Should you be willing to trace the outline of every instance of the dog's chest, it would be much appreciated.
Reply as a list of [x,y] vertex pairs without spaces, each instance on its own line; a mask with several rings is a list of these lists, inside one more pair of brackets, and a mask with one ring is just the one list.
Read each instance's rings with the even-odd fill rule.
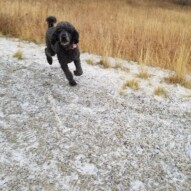
[[69,49],[67,50],[62,48],[59,52],[58,55],[60,61],[60,59],[67,63],[71,62],[75,60],[79,59],[79,49],[77,48],[73,49]]

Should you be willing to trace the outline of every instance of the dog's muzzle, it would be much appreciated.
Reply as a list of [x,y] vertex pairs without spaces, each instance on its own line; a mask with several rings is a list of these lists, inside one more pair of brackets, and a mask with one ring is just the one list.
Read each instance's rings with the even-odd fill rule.
[[62,46],[68,46],[70,43],[70,38],[68,34],[66,33],[62,34],[62,36],[60,37],[60,41]]
[[64,46],[64,47],[69,45],[69,42],[61,42],[61,45]]

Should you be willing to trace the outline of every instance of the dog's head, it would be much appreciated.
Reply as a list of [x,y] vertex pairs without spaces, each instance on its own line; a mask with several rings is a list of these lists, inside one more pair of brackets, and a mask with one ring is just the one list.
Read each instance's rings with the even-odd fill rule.
[[75,43],[76,45],[79,41],[79,35],[77,31],[76,31],[74,27],[72,27],[69,25],[62,24],[62,25],[57,26],[55,31],[52,36],[51,42],[53,45],[57,42],[59,42],[62,46],[66,48]]

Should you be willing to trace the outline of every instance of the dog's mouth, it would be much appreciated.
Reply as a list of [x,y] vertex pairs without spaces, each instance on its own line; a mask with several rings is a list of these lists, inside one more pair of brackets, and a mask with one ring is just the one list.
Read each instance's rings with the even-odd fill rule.
[[66,41],[67,42],[61,42],[61,45],[65,47],[66,45],[67,47],[70,43]]

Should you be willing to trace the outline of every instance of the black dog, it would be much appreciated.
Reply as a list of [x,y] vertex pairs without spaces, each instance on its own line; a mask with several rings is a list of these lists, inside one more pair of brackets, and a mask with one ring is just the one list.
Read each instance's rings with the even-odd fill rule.
[[48,63],[51,65],[53,61],[51,57],[57,54],[57,55],[59,62],[68,80],[70,85],[73,86],[77,84],[73,78],[73,76],[69,69],[68,64],[69,63],[73,61],[76,67],[76,69],[74,72],[75,75],[78,76],[82,75],[83,72],[81,66],[79,49],[77,44],[79,41],[79,34],[75,28],[68,22],[61,22],[57,24],[58,25],[54,27],[54,23],[56,23],[56,18],[53,16],[48,16],[46,20],[48,24],[48,29],[46,33],[46,44],[47,48],[45,48],[45,53]]

